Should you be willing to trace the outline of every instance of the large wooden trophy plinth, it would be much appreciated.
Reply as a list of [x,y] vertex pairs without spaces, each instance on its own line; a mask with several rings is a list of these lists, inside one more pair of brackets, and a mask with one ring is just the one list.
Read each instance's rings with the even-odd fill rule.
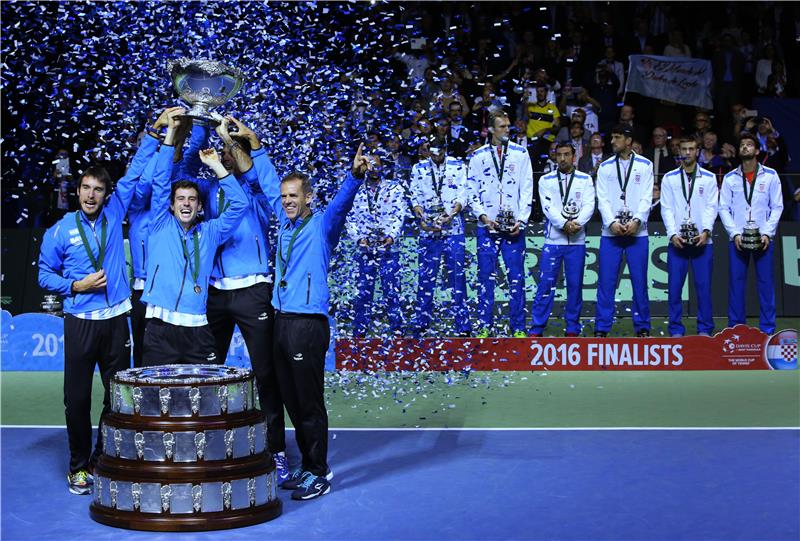
[[95,485],[90,515],[96,521],[116,527],[157,531],[189,531],[234,528],[271,520],[281,514],[282,504],[278,498],[274,463],[266,442],[266,426],[260,411],[256,408],[253,375],[249,370],[217,365],[169,365],[125,370],[114,376],[111,389],[111,411],[102,424],[104,452],[94,469]]

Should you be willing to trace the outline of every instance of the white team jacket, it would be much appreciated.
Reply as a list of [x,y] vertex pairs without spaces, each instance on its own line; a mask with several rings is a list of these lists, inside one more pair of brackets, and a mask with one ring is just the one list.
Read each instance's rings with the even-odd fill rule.
[[[407,205],[403,188],[399,184],[382,179],[378,184],[377,201],[375,197],[376,193],[369,188],[369,182],[365,181],[359,189],[356,195],[352,209],[347,215],[346,228],[348,235],[355,241],[369,237],[373,229],[381,229],[385,236],[392,237],[396,242],[400,234],[407,211]],[[372,198],[373,213],[370,212],[368,197]]]
[[[462,161],[448,156],[442,165],[438,166],[429,159],[415,164],[412,168],[410,186],[412,208],[420,205],[426,212],[439,203],[439,198],[434,187],[434,175],[437,183],[441,181],[441,202],[446,212],[451,213],[457,204],[461,204],[462,208],[466,207],[467,202],[466,175],[466,168]],[[443,230],[442,235],[464,234],[464,226],[461,213],[453,217],[449,227]],[[420,236],[431,236],[430,232],[420,230]]]
[[[713,231],[713,226],[717,216],[719,204],[718,200],[719,192],[716,178],[714,174],[698,165],[691,197],[691,219],[696,225],[700,233],[705,230]],[[662,217],[669,240],[680,231],[680,226],[689,213],[683,191],[681,173],[681,168],[677,168],[664,175],[661,185],[661,196],[660,200]],[[686,193],[689,193],[689,179],[685,172],[683,177],[686,181]],[[712,239],[709,235],[707,243],[712,244]]]
[[750,208],[746,201],[741,167],[729,172],[724,177],[720,192],[719,213],[722,222],[731,240],[738,234],[742,234],[744,226],[752,210],[752,218],[758,225],[761,234],[774,237],[783,208],[783,203],[780,178],[774,169],[759,164]]
[[468,192],[473,213],[479,220],[479,226],[484,226],[480,221],[480,216],[484,214],[491,220],[495,220],[502,206],[508,205],[514,213],[517,221],[527,224],[532,209],[533,187],[533,179],[531,161],[527,149],[509,142],[503,170],[502,187],[492,157],[493,153],[499,167],[502,159],[497,156],[497,148],[487,144],[479,148],[470,158],[467,178]]
[[[640,220],[641,224],[636,236],[647,236],[647,225],[652,201],[654,181],[652,162],[641,156],[632,153],[629,161],[633,168],[627,188],[627,205],[634,217]],[[618,211],[622,208],[623,204],[621,197],[622,192],[618,179],[616,163],[617,157],[613,156],[601,163],[598,169],[596,187],[598,205],[603,225],[602,236],[615,236],[608,230]],[[623,185],[626,177],[628,162],[620,160],[620,169]]]
[[[562,215],[563,202],[560,190],[557,171],[553,171],[542,176],[539,180],[539,195],[543,211],[547,221],[545,232],[545,244],[564,245],[585,244],[585,229],[581,229],[577,234],[567,235],[563,230],[566,220]],[[595,209],[595,192],[593,180],[590,175],[575,170],[574,177],[568,196],[568,201],[572,200],[580,207],[580,213],[575,221],[583,227],[591,218]],[[569,175],[561,174],[563,189],[566,193]]]

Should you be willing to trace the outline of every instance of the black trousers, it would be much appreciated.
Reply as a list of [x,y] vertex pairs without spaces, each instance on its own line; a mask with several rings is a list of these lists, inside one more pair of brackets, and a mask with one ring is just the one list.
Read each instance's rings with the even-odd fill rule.
[[214,349],[214,341],[209,326],[189,327],[174,325],[157,318],[150,318],[147,322],[144,339],[143,366],[154,366],[172,364],[198,364],[217,363],[217,359]]
[[324,365],[330,337],[330,329],[327,317],[320,315],[302,315],[276,312],[273,356],[280,389],[287,411],[294,426],[298,446],[302,454],[302,469],[323,477],[327,472],[328,418],[324,400]]
[[[84,320],[66,313],[64,319],[65,357],[63,390],[67,431],[70,453],[70,474],[94,464],[102,452],[102,423],[110,408],[109,382],[117,371],[127,369],[130,365],[130,337],[128,328],[127,315],[121,315],[105,320]],[[94,369],[98,364],[104,389],[103,405],[95,449],[91,452],[92,436],[91,407],[92,385]]]
[[145,328],[147,321],[145,317],[146,309],[146,305],[141,302],[143,290],[133,290],[131,299],[132,305],[132,309],[130,313],[131,323],[131,328],[133,339],[132,345],[133,357],[133,367],[142,367]]
[[267,422],[268,431],[267,436],[270,453],[285,451],[285,425],[283,404],[272,359],[272,348],[274,317],[274,310],[271,305],[272,288],[270,284],[259,283],[249,287],[233,290],[220,290],[210,286],[207,307],[207,316],[215,344],[215,350],[218,361],[224,363],[229,349],[235,325],[238,325],[244,339],[251,361],[252,368],[255,375],[261,408]]

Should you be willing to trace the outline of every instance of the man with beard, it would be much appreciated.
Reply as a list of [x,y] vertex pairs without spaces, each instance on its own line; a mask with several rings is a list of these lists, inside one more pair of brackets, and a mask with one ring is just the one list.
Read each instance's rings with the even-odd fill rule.
[[[685,333],[685,327],[681,321],[682,307],[682,292],[690,265],[693,273],[695,290],[697,297],[697,334],[709,337],[714,329],[711,286],[713,262],[712,243],[712,233],[718,210],[718,190],[715,175],[697,165],[698,145],[697,140],[691,137],[685,137],[680,140],[681,166],[667,173],[661,183],[661,213],[670,243],[668,247],[668,276],[669,332],[672,337],[682,337]],[[689,224],[695,224],[697,237],[682,235],[682,223],[685,230]]]
[[440,267],[440,260],[444,255],[449,277],[449,288],[452,292],[452,312],[456,335],[469,337],[470,329],[467,308],[467,295],[465,269],[465,247],[464,226],[461,212],[466,203],[466,169],[461,161],[446,155],[443,148],[429,147],[430,159],[415,164],[412,170],[411,189],[411,199],[414,213],[420,225],[418,266],[419,272],[417,304],[413,327],[419,334],[429,327],[432,319],[434,291]]
[[596,186],[598,205],[603,225],[599,254],[599,269],[596,311],[595,336],[604,338],[611,329],[615,307],[615,292],[624,254],[630,273],[633,292],[633,304],[632,317],[637,337],[650,337],[650,321],[647,273],[649,257],[647,223],[651,206],[654,182],[652,162],[631,152],[632,134],[630,125],[620,124],[611,129],[611,143],[614,156],[602,163],[598,171]]
[[545,230],[545,241],[539,265],[541,271],[535,298],[532,305],[532,325],[529,336],[541,337],[552,310],[556,286],[563,260],[567,287],[567,300],[564,319],[566,323],[565,336],[572,337],[579,336],[581,331],[580,320],[584,269],[586,252],[584,227],[593,215],[595,206],[595,192],[592,178],[587,174],[577,171],[574,166],[574,148],[569,142],[559,143],[556,152],[558,169],[543,176],[539,181],[539,192],[544,214],[547,219]]
[[[130,337],[126,315],[131,307],[122,231],[122,223],[133,196],[137,181],[158,145],[158,138],[146,134],[127,172],[112,193],[109,175],[103,167],[90,166],[80,177],[77,193],[81,210],[67,214],[44,234],[39,259],[39,286],[64,297],[64,401],[70,457],[67,479],[70,492],[79,495],[90,494],[93,481],[91,473],[94,464],[102,452],[102,423],[110,407],[109,382],[115,373],[130,366]],[[103,405],[95,449],[91,451],[92,438],[91,403],[93,372],[98,364],[104,389]],[[154,130],[166,119],[166,110],[155,124]]]
[[[756,136],[746,132],[741,135],[739,145],[740,167],[725,175],[720,192],[719,215],[730,238],[729,265],[728,327],[746,323],[745,298],[748,267],[751,257],[754,261],[760,308],[760,329],[767,334],[775,333],[776,323],[773,252],[773,240],[783,208],[780,179],[775,170],[758,163],[759,142]],[[761,237],[761,248],[756,250],[742,248],[742,236],[745,227],[750,220],[757,226]]]

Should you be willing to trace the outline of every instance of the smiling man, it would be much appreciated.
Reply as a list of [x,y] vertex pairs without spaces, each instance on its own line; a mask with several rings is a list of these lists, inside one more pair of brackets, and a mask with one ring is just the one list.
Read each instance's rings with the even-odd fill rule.
[[109,410],[109,380],[119,370],[127,368],[130,363],[130,338],[127,322],[127,313],[131,308],[122,232],[122,222],[134,194],[136,183],[157,147],[158,139],[146,135],[127,171],[112,193],[109,175],[103,167],[89,167],[80,178],[77,192],[81,210],[66,215],[44,234],[39,261],[39,285],[64,297],[64,400],[70,455],[68,482],[70,492],[81,495],[91,493],[91,467],[102,452],[102,430],[98,431],[96,448],[92,454],[91,392],[94,368],[98,364],[104,388],[104,404],[99,425]]
[[239,224],[247,207],[246,196],[239,183],[223,166],[216,151],[212,149],[200,151],[200,160],[214,171],[229,203],[219,217],[203,222],[198,220],[198,213],[202,208],[198,186],[194,181],[178,180],[170,185],[175,152],[174,143],[179,124],[178,116],[186,112],[180,107],[170,109],[168,116],[169,122],[164,142],[157,155],[151,199],[151,220],[148,246],[147,277],[142,302],[146,304],[147,323],[144,340],[143,366],[150,366],[177,363],[200,363],[216,361],[214,338],[209,327],[206,313],[209,279],[218,247],[228,239]]
[[293,490],[292,499],[309,500],[329,493],[332,474],[327,464],[328,420],[324,397],[324,364],[330,338],[328,272],[331,255],[339,241],[347,216],[363,179],[372,162],[362,152],[362,144],[355,157],[352,169],[325,210],[314,213],[310,207],[313,191],[309,178],[302,173],[291,172],[280,181],[265,172],[268,162],[260,158],[253,159],[262,186],[279,220],[279,229],[277,237],[275,288],[272,303],[276,311],[275,318],[273,359],[284,404],[294,426],[297,443],[302,455],[302,464],[281,487]]

